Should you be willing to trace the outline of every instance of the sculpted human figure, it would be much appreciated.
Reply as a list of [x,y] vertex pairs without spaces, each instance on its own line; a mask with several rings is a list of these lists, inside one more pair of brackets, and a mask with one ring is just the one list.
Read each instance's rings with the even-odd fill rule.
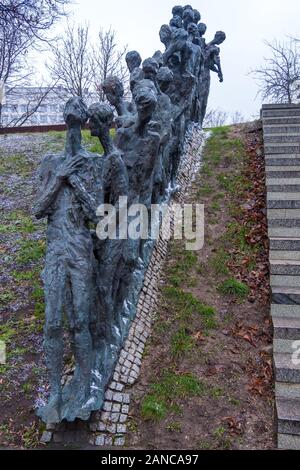
[[[133,95],[137,110],[137,118],[135,123],[131,127],[118,129],[116,137],[116,144],[124,156],[124,160],[127,169],[129,180],[128,206],[139,203],[144,205],[150,209],[152,195],[154,170],[158,152],[160,140],[159,129],[159,124],[153,121],[153,115],[157,105],[157,91],[152,81],[148,80],[143,80],[136,85]],[[121,271],[120,282],[117,297],[122,304],[128,292],[128,287],[132,281],[132,276],[134,271],[144,257],[142,252],[144,244],[141,240],[132,240],[129,238],[127,242],[127,250],[126,263]],[[120,306],[118,306],[116,310],[120,310]]]
[[194,13],[192,9],[188,8],[187,8],[185,9],[184,9],[182,18],[183,22],[183,26],[186,31],[187,29],[189,24],[193,22],[194,22]]
[[[169,96],[170,87],[174,79],[174,73],[167,67],[161,67],[158,72],[157,79],[161,92],[168,97],[170,101],[166,105],[166,120],[168,112],[168,118],[171,124],[170,134],[165,134],[166,137],[165,144],[162,154],[162,163],[164,175],[164,182],[169,183],[171,180],[173,171],[172,169],[177,159],[178,149],[180,145],[179,140],[181,135],[178,131],[178,116],[180,113],[178,106],[174,105],[173,104]],[[154,199],[157,203],[157,193]]]
[[210,88],[210,83],[211,79],[210,74],[211,71],[217,73],[220,82],[223,82],[223,75],[221,67],[220,54],[220,49],[218,46],[224,42],[226,38],[225,33],[221,31],[217,31],[215,35],[214,39],[206,46],[204,54],[204,65],[201,73],[200,92],[200,107],[201,111],[200,116],[200,123],[202,126],[206,112],[208,99]]
[[[47,242],[47,249],[44,276],[46,315],[44,344],[50,383],[50,396],[48,404],[38,410],[38,414],[45,422],[56,423],[65,418],[71,421],[78,417],[86,420],[90,413],[87,404],[90,394],[91,376],[92,342],[89,328],[92,290],[93,245],[87,221],[97,222],[96,209],[101,202],[101,186],[98,194],[92,186],[97,176],[94,158],[81,147],[81,127],[88,119],[86,106],[80,98],[72,98],[67,102],[64,112],[64,116],[68,129],[64,154],[46,156],[42,162],[40,170],[40,194],[34,209],[35,216],[39,218],[48,217]],[[71,383],[62,392],[61,379],[63,363],[63,310],[65,306],[68,317],[68,321],[72,339],[76,368]]]
[[158,62],[152,57],[144,60],[142,65],[142,69],[144,74],[144,79],[151,80],[154,84],[158,92],[160,91],[158,86],[156,77],[158,72],[159,68]]
[[153,54],[152,58],[157,62],[159,68],[163,66],[164,65],[164,61],[162,52],[159,50],[158,50]]
[[185,72],[188,59],[191,52],[187,46],[188,34],[183,28],[179,28],[172,31],[171,41],[168,47],[163,55],[164,59],[164,64],[168,66],[168,63],[172,55],[179,54],[180,60],[181,73]]
[[169,24],[172,29],[172,30],[176,29],[184,27],[183,26],[183,24],[182,17],[178,16],[175,15],[170,21]]
[[[129,115],[135,111],[131,103],[124,100],[124,87],[122,81],[118,77],[114,76],[108,76],[102,84],[102,88],[105,94],[107,99],[111,105],[115,107],[116,110],[119,117],[125,117]],[[117,125],[121,126],[123,122],[122,119],[117,121]]]
[[[115,307],[118,286],[120,281],[121,269],[125,262],[124,253],[127,240],[113,239],[99,240],[95,239],[95,255],[98,262],[97,267],[97,290],[100,303],[101,317],[94,312],[93,319],[95,324],[94,331],[105,331],[104,336],[106,344],[106,351],[109,352],[110,345],[117,345],[121,335],[116,335],[116,331],[122,328],[121,321],[119,313]],[[118,213],[119,207],[119,198],[128,196],[128,177],[125,163],[124,163],[121,152],[116,148],[110,135],[110,131],[113,123],[114,115],[112,108],[108,104],[102,103],[94,103],[89,108],[89,125],[92,136],[98,137],[104,149],[102,174],[104,197],[104,203],[112,205]],[[102,364],[104,354],[99,353],[98,366],[95,368],[100,368],[109,369]],[[99,320],[102,325],[98,326]],[[101,342],[101,335],[98,342]]]
[[172,30],[170,26],[168,25],[162,25],[160,29],[159,34],[161,42],[165,45],[165,49],[166,49],[170,46],[172,38]]
[[172,13],[173,17],[176,16],[178,16],[182,18],[183,12],[184,10],[182,6],[174,6],[172,10]]
[[129,51],[126,55],[125,59],[126,61],[129,72],[132,73],[134,69],[140,67],[141,63],[142,63],[142,59],[140,55],[137,51]]
[[203,50],[204,50],[206,46],[206,42],[204,38],[203,37],[206,32],[207,28],[206,24],[202,23],[199,23],[197,26],[199,38],[199,44],[202,49]]
[[[134,88],[135,87],[136,83],[144,78],[144,75],[142,70],[140,66],[142,62],[142,59],[140,55],[137,51],[131,51],[127,53],[125,58],[129,72],[130,72],[130,89],[132,93]],[[132,105],[134,107],[133,102]]]
[[135,86],[133,97],[137,108],[137,117],[136,121],[131,127],[119,129],[116,136],[116,144],[123,154],[129,177],[129,203],[134,203],[151,204],[151,200],[154,164],[157,157],[160,138],[158,132],[153,130],[158,125],[153,123],[152,118],[157,105],[157,91],[152,81],[148,80],[143,80]]
[[197,25],[201,19],[201,15],[200,13],[197,9],[193,9],[194,17],[193,22]]

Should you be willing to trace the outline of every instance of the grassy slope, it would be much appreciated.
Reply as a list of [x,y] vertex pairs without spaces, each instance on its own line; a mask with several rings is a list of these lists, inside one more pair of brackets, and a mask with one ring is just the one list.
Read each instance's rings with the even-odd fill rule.
[[[131,419],[128,446],[161,449],[179,448],[188,449],[269,448],[274,447],[272,374],[270,353],[271,335],[270,322],[268,316],[268,279],[264,274],[266,267],[266,232],[260,228],[260,236],[253,238],[258,226],[263,226],[262,219],[256,212],[257,207],[265,204],[263,193],[255,191],[254,184],[248,174],[256,156],[246,150],[245,133],[226,127],[214,130],[204,151],[204,166],[193,184],[189,202],[205,203],[205,247],[199,252],[186,252],[182,241],[172,241],[165,271],[165,282],[161,289],[161,297],[153,334],[145,355],[141,379],[133,390],[135,404]],[[257,178],[263,180],[263,173],[258,170]],[[253,282],[253,277],[261,279],[261,273],[263,278],[260,282]],[[251,201],[253,210],[247,211]],[[259,145],[259,134],[254,145]]]

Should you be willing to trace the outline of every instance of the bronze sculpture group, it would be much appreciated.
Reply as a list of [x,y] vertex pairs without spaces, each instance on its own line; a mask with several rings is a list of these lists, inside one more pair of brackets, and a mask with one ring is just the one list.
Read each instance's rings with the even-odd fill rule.
[[[34,211],[37,218],[48,217],[47,248],[44,277],[46,312],[44,345],[50,384],[50,396],[47,404],[39,408],[38,414],[46,423],[57,423],[63,420],[73,421],[77,418],[87,420],[91,412],[101,408],[106,387],[111,376],[121,348],[136,310],[136,306],[144,275],[155,242],[151,238],[142,240],[118,237],[102,239],[98,238],[96,227],[99,222],[99,206],[109,204],[119,213],[121,200],[125,200],[128,207],[134,204],[143,204],[149,212],[151,204],[160,204],[167,200],[176,183],[176,176],[183,150],[186,133],[196,126],[201,129],[206,110],[210,84],[210,71],[217,73],[219,80],[223,81],[219,46],[225,39],[224,32],[217,32],[213,40],[207,44],[203,36],[206,30],[198,11],[187,5],[174,7],[169,25],[163,25],[160,30],[160,38],[165,47],[165,52],[156,51],[154,56],[143,61],[139,53],[133,50],[127,54],[126,60],[130,75],[131,102],[124,99],[124,86],[117,77],[108,77],[101,86],[109,103],[94,103],[88,108],[80,97],[71,97],[65,107],[64,116],[68,131],[64,153],[45,155],[40,168],[40,191]],[[64,340],[64,321],[67,321],[75,368],[71,381],[62,387]],[[105,152],[101,156],[87,151],[81,144],[81,128],[88,120],[91,134],[99,139]],[[113,122],[116,128],[116,135],[113,140],[110,133]]]

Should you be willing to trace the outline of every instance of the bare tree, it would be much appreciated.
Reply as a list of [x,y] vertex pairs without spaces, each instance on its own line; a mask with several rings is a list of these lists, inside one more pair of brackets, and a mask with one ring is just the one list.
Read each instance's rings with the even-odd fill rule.
[[116,32],[110,29],[106,32],[101,29],[98,35],[98,41],[93,48],[93,77],[95,90],[102,102],[105,98],[101,85],[108,76],[117,76],[122,82],[126,93],[128,89],[128,85],[129,75],[127,67],[125,63],[125,57],[127,50],[127,46],[125,46],[119,51],[116,39]]
[[67,93],[72,96],[79,96],[83,98],[89,95],[91,89],[92,79],[92,68],[89,38],[89,29],[88,25],[80,25],[76,26],[68,24],[64,34],[56,43],[51,46],[53,54],[53,59],[52,63],[47,65],[53,79],[66,90]]
[[[0,7],[0,81],[3,91],[3,95],[9,96],[16,87],[26,85],[34,72],[29,66],[27,60],[30,50],[42,41],[49,41],[49,30],[58,19],[66,14],[64,6],[71,2],[68,0],[1,0]],[[1,100],[0,107],[0,127],[2,112],[3,100]]]
[[245,122],[245,119],[241,112],[237,111],[235,111],[235,112],[231,114],[230,119],[230,123],[233,124],[239,124]]
[[218,109],[209,109],[207,113],[206,114],[205,119],[203,125],[204,128],[209,128],[218,127],[222,126],[226,124],[228,118],[228,114],[227,112],[217,108]]
[[18,28],[20,34],[35,38],[41,40],[48,40],[48,33],[51,27],[63,16],[68,14],[65,9],[66,5],[70,4],[73,0],[1,0],[0,9],[0,13],[1,21],[7,26],[12,25]]
[[288,42],[273,41],[272,43],[265,41],[270,50],[271,56],[265,59],[266,65],[258,68],[250,72],[258,82],[259,88],[259,94],[261,94],[263,100],[267,100],[271,102],[280,103],[292,103],[293,99],[295,85],[300,79],[300,61],[299,46],[295,40],[292,39]]

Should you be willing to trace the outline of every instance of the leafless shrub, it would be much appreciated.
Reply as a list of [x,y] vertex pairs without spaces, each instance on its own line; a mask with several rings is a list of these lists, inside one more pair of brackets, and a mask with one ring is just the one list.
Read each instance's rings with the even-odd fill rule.
[[93,59],[92,63],[93,69],[93,78],[95,90],[101,102],[105,100],[105,96],[101,86],[104,80],[109,76],[116,76],[123,82],[125,93],[128,92],[128,84],[129,76],[127,67],[125,63],[125,57],[127,50],[127,46],[125,46],[121,49],[119,49],[116,41],[116,32],[111,29],[104,31],[101,29],[98,35],[98,40],[93,49]]
[[261,94],[263,100],[276,103],[292,103],[295,95],[295,84],[299,83],[300,77],[300,62],[299,45],[297,41],[291,38],[288,42],[272,41],[274,42],[265,42],[270,51],[270,57],[265,58],[265,65],[258,68],[250,72],[257,81],[259,88],[259,94]]

